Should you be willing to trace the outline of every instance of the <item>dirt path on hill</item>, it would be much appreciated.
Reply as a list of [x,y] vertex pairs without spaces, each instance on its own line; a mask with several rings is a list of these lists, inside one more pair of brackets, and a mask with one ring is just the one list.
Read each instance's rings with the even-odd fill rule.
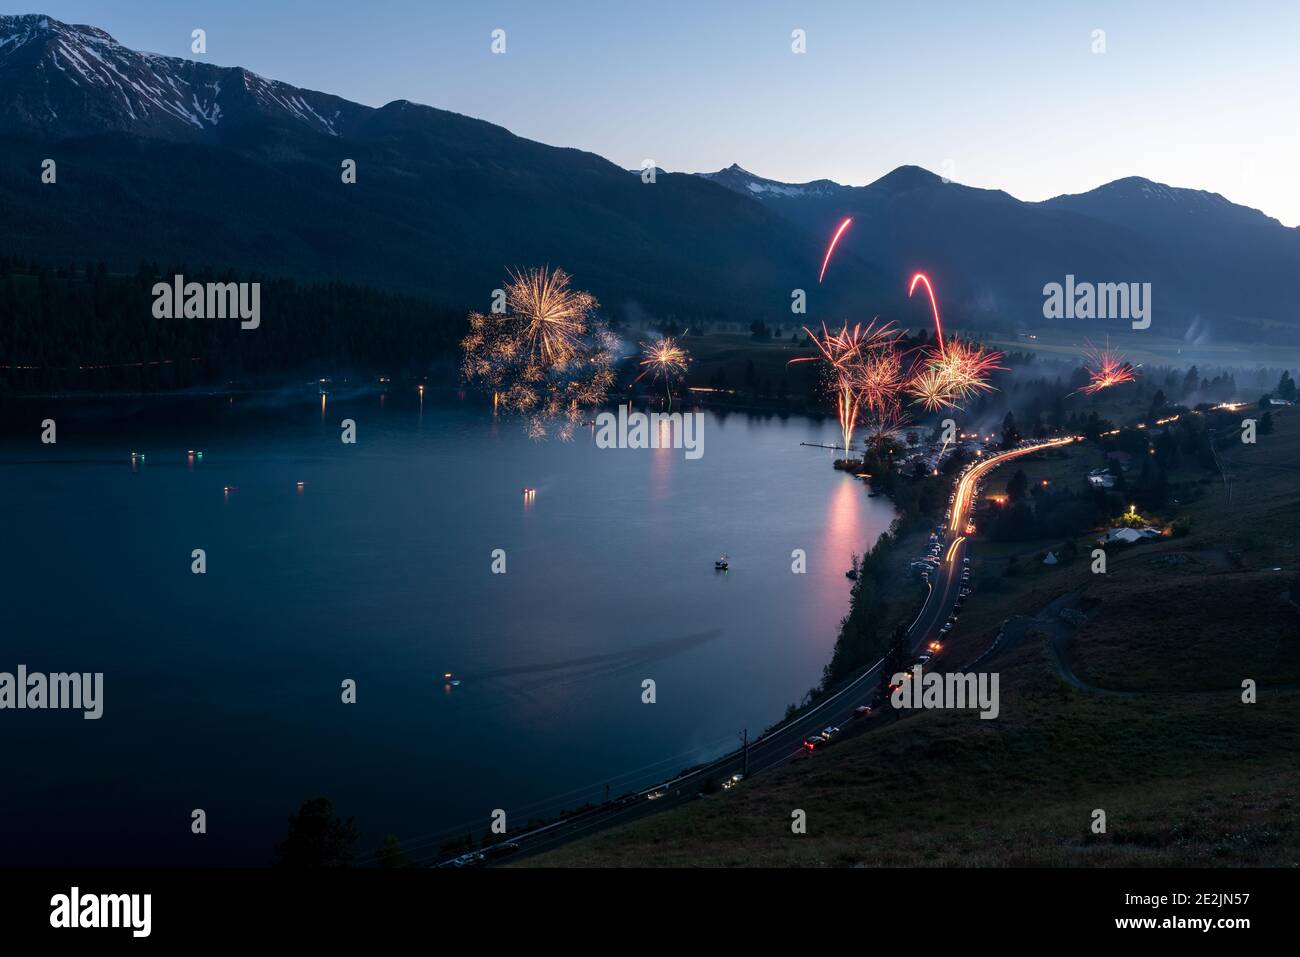
[[[1046,605],[1037,615],[1013,617],[1005,621],[993,644],[961,670],[966,671],[997,658],[1024,643],[1029,636],[1036,632],[1044,636],[1056,674],[1071,687],[1084,692],[1122,697],[1159,694],[1240,694],[1241,688],[1194,691],[1153,688],[1129,690],[1105,688],[1084,680],[1074,672],[1069,662],[1068,645],[1076,629],[1087,621],[1087,616],[1077,607],[1078,591],[1069,592]],[[1220,546],[1184,551],[1171,551],[1143,557],[1157,562],[1181,555],[1200,560],[1224,570],[1232,569],[1233,564],[1226,548]],[[1270,685],[1258,685],[1256,690],[1300,690],[1300,681]],[[1131,560],[1140,556],[1125,556]]]

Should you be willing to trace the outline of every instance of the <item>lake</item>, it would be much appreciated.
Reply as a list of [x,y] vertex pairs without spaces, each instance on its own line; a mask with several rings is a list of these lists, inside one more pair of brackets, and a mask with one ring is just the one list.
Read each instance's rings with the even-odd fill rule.
[[[600,449],[589,429],[570,442],[529,440],[517,420],[496,419],[475,401],[418,402],[402,395],[209,397],[165,404],[138,400],[37,404],[29,434],[0,442],[0,582],[4,613],[0,672],[104,672],[103,718],[67,711],[0,710],[6,784],[0,791],[0,864],[264,864],[302,800],[323,795],[358,822],[360,863],[392,832],[414,859],[431,859],[449,838],[486,832],[493,809],[505,809],[510,827],[663,780],[684,767],[719,755],[774,723],[819,680],[848,606],[850,554],[869,549],[893,518],[892,506],[831,466],[832,453],[799,442],[835,442],[835,420],[705,412],[703,457],[689,461],[682,449]],[[47,414],[58,421],[58,444],[41,445],[39,423]],[[340,442],[341,419],[357,422],[357,444]],[[206,811],[207,834],[191,834],[191,810]],[[794,549],[807,552],[807,574],[791,573]],[[191,573],[191,552],[206,552],[206,574]],[[356,682],[356,704],[341,702],[344,679]],[[505,550],[506,574],[493,574],[493,550]],[[642,703],[644,679],[655,681],[655,704]],[[726,574],[712,567],[721,552],[731,557]]]

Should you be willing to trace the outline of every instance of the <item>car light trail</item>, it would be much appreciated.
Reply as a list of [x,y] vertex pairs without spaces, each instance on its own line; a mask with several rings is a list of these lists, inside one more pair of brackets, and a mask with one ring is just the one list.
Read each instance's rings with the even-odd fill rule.
[[1034,445],[1001,453],[981,462],[968,470],[959,482],[949,523],[949,530],[954,533],[965,526],[964,515],[971,505],[974,485],[983,475],[1005,462],[1017,457],[1047,448],[1057,447],[1075,442],[1078,437],[1072,436],[1052,440]]

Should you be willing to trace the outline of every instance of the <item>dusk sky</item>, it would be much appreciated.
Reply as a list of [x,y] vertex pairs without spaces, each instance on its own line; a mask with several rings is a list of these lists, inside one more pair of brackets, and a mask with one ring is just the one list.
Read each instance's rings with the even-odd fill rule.
[[[969,185],[1003,189],[1026,201],[1084,191],[1122,176],[1139,175],[1173,185],[1211,190],[1296,226],[1300,221],[1297,161],[1300,156],[1300,4],[1290,0],[1250,3],[1157,2],[892,4],[860,2],[658,2],[639,5],[588,0],[454,3],[421,0],[288,2],[232,0],[218,2],[43,0],[13,13],[36,12],[101,27],[130,47],[233,66],[375,106],[403,98],[481,118],[541,142],[587,149],[631,169],[648,158],[672,171],[711,171],[735,162],[761,176],[796,182],[823,177],[860,186],[903,164],[917,164]],[[198,26],[208,31],[207,57],[190,54],[190,31]],[[506,30],[507,54],[490,53],[490,32]],[[806,30],[807,54],[791,53],[791,30]],[[1093,30],[1105,30],[1105,53],[1093,53]]]

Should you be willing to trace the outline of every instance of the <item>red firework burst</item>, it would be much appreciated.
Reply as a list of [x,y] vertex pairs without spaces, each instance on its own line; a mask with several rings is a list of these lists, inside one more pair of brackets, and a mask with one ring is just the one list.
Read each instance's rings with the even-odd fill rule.
[[1125,356],[1116,350],[1112,350],[1108,342],[1102,350],[1091,346],[1084,354],[1084,366],[1089,376],[1089,383],[1078,391],[1086,394],[1094,394],[1104,389],[1127,382],[1135,381],[1137,375],[1135,369]]

